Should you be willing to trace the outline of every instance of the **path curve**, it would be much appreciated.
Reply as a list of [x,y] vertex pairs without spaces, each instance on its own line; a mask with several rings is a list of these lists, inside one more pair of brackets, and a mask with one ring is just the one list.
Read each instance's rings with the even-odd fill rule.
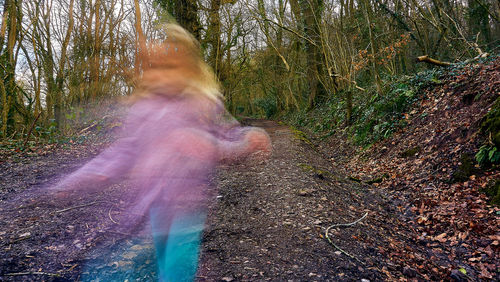
[[380,198],[371,190],[336,174],[331,169],[330,163],[317,153],[314,147],[300,138],[301,133],[272,121],[251,120],[246,123],[264,128],[271,136],[273,147],[273,156],[265,163],[242,164],[221,168],[218,174],[219,198],[211,209],[203,241],[203,248],[198,276],[199,281],[223,281],[286,280],[297,281],[354,280],[363,278],[371,280],[378,280],[384,277],[378,269],[377,254],[377,229],[370,227],[370,216],[365,221],[347,230],[334,230],[333,241],[364,263],[361,263],[341,253],[330,245],[324,237],[325,230],[330,224],[351,222],[360,217],[367,211],[371,213],[369,206],[379,208]]

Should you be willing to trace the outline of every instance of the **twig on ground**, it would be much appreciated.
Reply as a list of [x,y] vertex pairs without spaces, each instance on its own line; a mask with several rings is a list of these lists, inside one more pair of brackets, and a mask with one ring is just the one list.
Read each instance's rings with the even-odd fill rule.
[[85,128],[78,132],[79,136],[80,135],[84,133],[90,129],[98,125],[98,122],[97,121],[95,122],[89,126]]
[[[79,131],[78,134],[80,135],[91,129],[99,124],[99,121],[96,121],[94,122],[89,126]],[[100,120],[102,120],[100,121],[105,120],[105,119],[111,117],[108,115],[103,116]]]
[[330,238],[328,234],[329,234],[329,230],[332,228],[339,227],[348,227],[352,226],[356,224],[365,218],[368,214],[368,212],[366,212],[362,217],[353,222],[344,224],[335,224],[330,226],[326,229],[325,236],[329,243],[342,253],[355,260],[359,262],[364,265],[365,263],[360,260],[354,256],[345,251],[339,247],[335,244],[333,242]]
[[133,234],[129,233],[126,233],[118,231],[115,231],[107,230],[107,232],[120,235],[126,236],[130,236]]
[[72,270],[78,266],[78,265],[79,264],[75,264],[69,268],[68,271],[69,272],[74,271]]
[[70,272],[74,270],[74,267],[75,269],[78,265],[78,263],[71,265],[73,264],[67,264],[61,263],[61,266],[66,267],[71,267],[67,270],[66,271],[66,272]]
[[30,236],[24,236],[26,237],[22,237],[11,242],[9,243],[12,244],[28,239],[32,237]]
[[54,212],[57,214],[57,213],[61,213],[74,209],[90,206],[95,204],[99,202],[96,201],[86,204],[75,206],[60,210]]
[[108,215],[111,221],[116,224],[120,224],[114,220],[111,215],[111,211],[113,207],[111,207],[108,212]]
[[20,272],[16,273],[8,273],[4,275],[9,276],[16,276],[33,275],[44,275],[51,276],[60,277],[60,275],[55,273],[39,272]]

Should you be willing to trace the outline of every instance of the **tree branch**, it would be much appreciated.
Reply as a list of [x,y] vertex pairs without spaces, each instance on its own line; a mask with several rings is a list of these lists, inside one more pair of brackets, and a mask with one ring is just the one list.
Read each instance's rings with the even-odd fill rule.
[[451,65],[451,63],[447,62],[443,62],[429,57],[428,55],[423,55],[425,56],[421,56],[417,57],[417,62],[424,62],[435,65],[446,67]]

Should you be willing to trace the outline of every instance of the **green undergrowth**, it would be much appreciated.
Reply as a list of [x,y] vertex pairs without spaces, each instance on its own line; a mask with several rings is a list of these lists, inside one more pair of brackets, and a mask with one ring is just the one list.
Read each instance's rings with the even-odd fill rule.
[[325,170],[320,169],[311,165],[303,163],[299,163],[298,166],[304,171],[309,173],[313,173],[315,175],[320,178],[327,178],[337,180],[337,177],[331,173]]
[[491,183],[484,188],[483,192],[490,197],[490,204],[493,204],[500,207],[500,180],[496,180],[495,182]]
[[312,143],[310,139],[308,137],[306,133],[300,130],[293,126],[290,126],[290,129],[294,135],[295,138],[306,143],[310,145],[312,145]]
[[[379,140],[387,138],[397,131],[407,126],[409,117],[419,113],[413,109],[421,99],[433,99],[434,91],[437,86],[457,80],[455,76],[464,76],[448,86],[454,89],[465,87],[469,87],[468,83],[472,83],[471,76],[476,70],[472,69],[477,62],[487,64],[498,59],[498,55],[492,55],[488,58],[477,61],[472,64],[458,63],[446,68],[436,68],[421,72],[411,76],[385,77],[381,93],[377,92],[374,87],[366,87],[366,91],[357,90],[352,92],[353,103],[351,120],[346,120],[346,93],[342,92],[338,93],[309,111],[297,111],[284,116],[285,122],[294,126],[294,132],[301,132],[299,139],[309,140],[303,132],[324,139],[333,135],[348,142],[343,145],[356,145],[366,149]],[[450,183],[467,181],[471,175],[487,170],[493,170],[498,169],[500,162],[500,96],[495,102],[487,114],[482,119],[479,124],[479,145],[474,152],[463,153],[460,159],[460,166],[449,179]],[[500,189],[499,180],[488,185],[483,192],[489,196],[491,204],[500,205]],[[414,146],[401,153],[400,157],[411,158],[423,149],[419,146]],[[386,175],[369,181],[352,178],[351,180],[359,182],[374,183],[380,182]],[[476,100],[480,98],[483,90],[479,90],[472,94],[472,99]],[[301,164],[302,169],[315,172],[313,168]],[[488,91],[490,86],[486,85],[483,91]]]
[[77,144],[83,144],[89,142],[94,142],[97,140],[106,139],[109,134],[115,131],[122,126],[122,122],[118,122],[105,118],[92,120],[87,123],[81,124],[73,131],[69,133],[63,133],[57,129],[54,122],[48,127],[34,126],[31,133],[21,133],[11,138],[5,139],[0,141],[0,150],[9,151],[27,151],[39,148],[46,145],[61,145],[63,146]]
[[480,129],[480,132],[483,136],[485,140],[483,145],[479,149],[475,157],[478,163],[483,166],[487,166],[500,164],[500,97],[496,99],[496,100],[493,106],[487,115],[483,118]]
[[434,70],[413,76],[393,77],[387,79],[382,93],[377,93],[374,88],[370,88],[365,92],[360,91],[353,93],[354,103],[351,120],[346,122],[346,106],[345,99],[346,93],[342,92],[310,111],[300,111],[286,115],[285,119],[298,128],[305,128],[323,138],[329,137],[337,132],[346,130],[352,142],[365,147],[381,139],[389,137],[393,133],[407,124],[404,114],[420,97],[423,93],[422,88],[439,83],[439,79],[442,74],[438,71]]
[[[434,68],[409,76],[386,76],[383,81],[382,91],[377,92],[374,86],[366,88],[366,91],[352,90],[353,103],[351,119],[346,122],[346,92],[339,92],[310,111],[303,110],[287,114],[283,117],[287,122],[297,127],[313,133],[323,139],[340,132],[345,133],[351,143],[365,148],[378,141],[387,138],[408,124],[408,115],[417,102],[423,98],[426,93],[425,89],[430,89],[444,83],[451,76],[460,75],[465,68],[471,68],[470,64],[458,63],[446,68]],[[489,118],[483,127],[487,128],[493,134],[492,139],[500,138],[498,127],[498,116],[500,110],[497,110],[495,118]],[[486,147],[482,149],[487,155],[492,154],[496,160],[496,156],[492,151],[492,147]],[[487,63],[494,60],[499,56],[492,56],[477,62],[481,63]],[[500,149],[497,154],[500,156]]]

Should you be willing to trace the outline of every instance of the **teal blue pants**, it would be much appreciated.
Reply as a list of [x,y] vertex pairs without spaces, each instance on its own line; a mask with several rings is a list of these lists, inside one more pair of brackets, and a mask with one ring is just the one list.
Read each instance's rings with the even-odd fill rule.
[[161,208],[153,208],[151,211],[151,219],[152,233],[156,251],[157,261],[159,272],[159,281],[193,281],[197,270],[198,264],[199,249],[201,244],[201,237],[206,217],[206,212],[179,213],[172,215],[165,214],[165,209]]

